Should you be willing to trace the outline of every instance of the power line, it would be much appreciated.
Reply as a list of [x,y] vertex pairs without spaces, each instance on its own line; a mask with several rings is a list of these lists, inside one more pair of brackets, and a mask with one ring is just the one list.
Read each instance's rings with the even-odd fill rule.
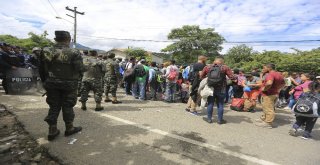
[[[316,39],[314,40],[273,40],[275,41],[269,40],[251,41],[227,41],[223,43],[236,44],[241,44],[258,43],[298,43],[315,42],[320,42],[320,39]],[[124,38],[106,37],[93,36],[85,35],[80,34],[79,36],[91,38],[95,38],[99,39],[108,40],[132,41],[143,42],[176,42],[179,40],[161,40],[143,39],[136,39]]]
[[50,1],[51,0],[47,0],[51,7],[57,15],[57,16],[61,16],[59,14]]

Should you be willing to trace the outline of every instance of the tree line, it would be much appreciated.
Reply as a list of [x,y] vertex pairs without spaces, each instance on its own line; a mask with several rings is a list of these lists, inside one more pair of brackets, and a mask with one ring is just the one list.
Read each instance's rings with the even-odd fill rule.
[[[307,51],[303,51],[293,48],[293,53],[288,53],[277,51],[266,51],[260,52],[253,50],[253,48],[246,45],[238,45],[229,49],[225,55],[226,64],[233,68],[240,68],[249,71],[255,68],[261,68],[263,64],[270,63],[276,64],[278,70],[282,71],[301,72],[315,72],[320,73],[320,48],[314,49]],[[198,25],[186,25],[180,28],[176,28],[171,30],[167,37],[174,42],[161,50],[164,54],[163,55],[164,61],[174,59],[178,63],[183,65],[187,64],[194,63],[199,55],[206,55],[210,59],[207,61],[212,61],[216,55],[220,55],[221,50],[223,49],[222,45],[225,40],[223,36],[218,33],[212,28],[201,29]],[[46,31],[42,34],[38,35],[34,33],[30,32],[28,38],[22,39],[9,35],[0,35],[0,41],[25,48],[30,53],[33,47],[41,47],[52,46],[53,42],[45,37],[48,35]],[[151,60],[149,55],[150,53],[141,48],[129,47],[126,51],[127,54],[139,58],[146,58],[147,60]]]

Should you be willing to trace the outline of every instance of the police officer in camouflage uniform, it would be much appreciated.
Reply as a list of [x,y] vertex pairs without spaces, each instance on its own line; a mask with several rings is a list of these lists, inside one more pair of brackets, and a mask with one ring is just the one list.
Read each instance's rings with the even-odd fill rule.
[[86,111],[86,102],[88,99],[88,95],[91,89],[94,93],[94,97],[96,104],[96,106],[95,111],[99,111],[103,110],[103,106],[102,108],[101,103],[103,93],[102,80],[104,73],[105,68],[103,63],[97,56],[97,51],[91,50],[89,56],[84,56],[83,62],[85,66],[86,70],[83,75],[81,89],[81,97],[79,101],[82,103],[81,109]]
[[[109,53],[111,54],[107,54],[107,58],[104,63],[105,63],[105,70],[106,72],[104,78],[104,90],[106,98],[105,97],[105,102],[112,102],[113,104],[117,104],[121,103],[121,102],[117,100],[116,94],[118,83],[119,83],[121,78],[119,70],[119,65],[115,60],[115,54],[113,53]],[[110,92],[112,96],[112,101],[108,96],[108,95]]]
[[77,50],[69,47],[71,38],[69,32],[65,31],[55,31],[55,41],[57,42],[53,47],[49,48],[44,48],[40,60],[40,71],[39,69],[41,80],[43,81],[47,96],[46,100],[49,107],[49,111],[47,116],[45,119],[49,126],[48,140],[54,140],[58,136],[60,132],[57,128],[57,120],[61,109],[63,114],[63,119],[65,123],[66,130],[65,131],[65,136],[69,136],[76,133],[81,131],[83,127],[74,127],[73,123],[75,115],[73,109],[77,101],[77,85],[78,79],[80,75],[84,70],[82,58],[80,52]]

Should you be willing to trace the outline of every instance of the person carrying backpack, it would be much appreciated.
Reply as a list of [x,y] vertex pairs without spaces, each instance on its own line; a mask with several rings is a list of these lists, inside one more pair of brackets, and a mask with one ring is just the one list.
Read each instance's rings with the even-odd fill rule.
[[123,78],[124,76],[125,87],[126,95],[132,95],[131,91],[132,89],[132,85],[134,81],[135,77],[133,71],[134,67],[136,62],[134,57],[131,57],[127,63],[125,67],[124,75]]
[[162,75],[159,69],[157,68],[156,63],[157,62],[153,62],[152,61],[151,66],[149,70],[149,76],[148,83],[150,84],[151,92],[151,100],[156,101],[157,99],[157,92],[159,88],[160,82],[159,83],[159,78],[157,77],[162,76]]
[[190,71],[189,69],[188,79],[190,83],[190,96],[187,103],[187,107],[185,110],[193,114],[194,115],[198,115],[198,113],[196,110],[196,106],[198,101],[200,97],[198,93],[198,89],[201,81],[200,74],[203,69],[206,65],[207,57],[202,55],[198,57],[198,62],[190,65]]
[[213,88],[214,92],[213,96],[209,96],[208,99],[207,113],[207,117],[203,117],[203,120],[209,123],[213,123],[212,116],[214,103],[215,99],[217,103],[218,114],[218,118],[217,122],[219,125],[224,124],[226,124],[226,120],[223,119],[224,107],[224,101],[227,83],[226,76],[232,80],[234,81],[235,80],[235,76],[233,75],[232,71],[228,66],[224,64],[224,58],[221,56],[217,56],[214,61],[213,64],[205,67],[200,75],[203,78],[208,77],[207,84],[208,82],[208,86]]
[[302,139],[307,139],[311,138],[311,133],[314,126],[319,116],[320,112],[320,83],[318,82],[313,82],[309,84],[309,87],[310,91],[304,93],[299,99],[295,105],[292,109],[296,117],[296,121],[293,125],[289,132],[290,136],[297,136],[298,134],[298,128],[305,124],[305,129],[302,135]]
[[[143,58],[141,61],[140,59],[140,64],[136,65],[134,69],[135,79],[135,81],[133,85],[133,95],[136,99],[145,100],[146,98],[146,88],[147,78],[149,74],[149,68],[150,67],[146,66],[146,62]],[[139,95],[138,93],[139,90]]]
[[169,65],[166,69],[166,72],[165,76],[167,80],[166,87],[165,103],[166,102],[170,103],[174,102],[175,98],[176,87],[176,83],[178,79],[179,75],[179,70],[177,66],[174,64],[176,63],[175,60],[171,60],[170,67]]

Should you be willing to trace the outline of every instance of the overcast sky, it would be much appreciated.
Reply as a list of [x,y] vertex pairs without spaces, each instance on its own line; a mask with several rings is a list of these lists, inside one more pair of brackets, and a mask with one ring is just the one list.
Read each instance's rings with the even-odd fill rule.
[[[31,31],[39,34],[46,30],[48,31],[50,39],[54,38],[54,30],[67,30],[73,33],[73,19],[67,16],[66,13],[73,14],[65,9],[66,6],[72,7],[77,6],[80,12],[85,12],[85,15],[78,15],[78,34],[77,41],[83,45],[104,50],[108,50],[114,48],[125,48],[129,46],[139,47],[152,51],[159,51],[171,43],[161,42],[145,42],[113,40],[107,38],[152,40],[167,40],[167,35],[172,28],[180,27],[183,25],[198,25],[202,28],[212,27],[228,41],[238,41],[295,40],[320,40],[320,0],[89,0],[12,0],[1,2],[0,15],[0,34],[10,34],[19,37],[26,38]],[[259,51],[266,50],[279,50],[289,52],[291,47],[306,50],[319,47],[320,42],[300,42],[298,43],[252,43],[248,45]],[[225,43],[222,53],[236,44]],[[64,19],[56,19],[57,15]]]

